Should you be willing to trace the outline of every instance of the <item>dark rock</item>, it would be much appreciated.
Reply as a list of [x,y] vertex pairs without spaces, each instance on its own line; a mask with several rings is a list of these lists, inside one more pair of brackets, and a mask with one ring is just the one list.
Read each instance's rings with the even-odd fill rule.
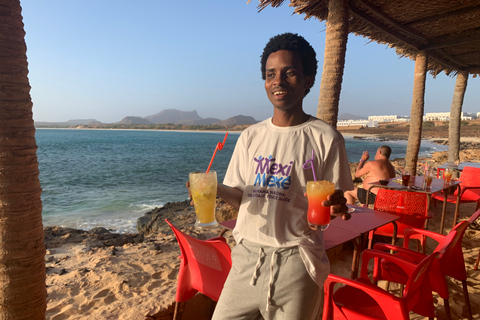
[[[139,234],[146,236],[153,233],[170,234],[173,232],[165,221],[166,218],[173,224],[183,230],[193,226],[196,220],[194,208],[190,204],[190,199],[182,202],[168,203],[160,208],[156,208],[148,212],[137,220],[137,230]],[[238,213],[239,212],[219,198],[217,199],[216,214],[216,220],[220,222],[236,218]],[[201,238],[200,232],[196,235]],[[192,230],[192,232],[197,232],[198,231]]]
[[151,243],[147,245],[148,249],[154,251],[161,251],[161,246],[157,243]]
[[173,202],[175,203],[168,202],[162,207],[154,209],[146,213],[141,217],[137,219],[137,232],[143,236],[153,233],[162,233],[167,234],[171,233],[170,227],[168,225],[165,221],[165,218],[176,225],[179,224],[179,219],[181,224],[189,223],[193,224],[195,220],[195,215],[188,199],[182,202]]
[[46,249],[47,248],[59,247],[65,244],[78,243],[86,244],[89,250],[96,247],[118,246],[122,246],[127,243],[139,243],[143,241],[143,236],[138,234],[120,234],[114,233],[102,227],[94,228],[88,231],[70,228],[64,228],[55,226],[53,227],[48,227],[44,228],[45,240]]

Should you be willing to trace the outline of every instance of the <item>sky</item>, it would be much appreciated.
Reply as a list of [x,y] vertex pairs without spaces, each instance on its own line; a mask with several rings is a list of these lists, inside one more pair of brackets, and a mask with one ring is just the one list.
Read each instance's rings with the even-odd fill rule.
[[[260,56],[265,45],[272,36],[286,32],[298,33],[311,43],[317,54],[319,68],[314,86],[304,101],[304,111],[316,115],[319,94],[325,44],[325,23],[313,18],[305,21],[304,16],[295,14],[287,1],[279,8],[269,7],[258,13],[258,1],[236,0],[179,1],[145,0],[21,0],[33,108],[34,120],[60,122],[75,119],[95,119],[104,123],[120,122],[126,116],[146,117],[168,109],[187,111],[196,110],[201,118],[213,117],[222,120],[238,115],[251,116],[257,120],[263,120],[273,115],[273,107],[267,99],[260,70]],[[394,50],[361,37],[350,35],[347,44],[346,61],[338,114],[347,113],[366,117],[370,115],[409,115],[411,110],[414,69],[414,61],[399,57]],[[456,79],[442,73],[435,78],[427,76],[425,104],[425,112],[449,112]],[[480,79],[470,77],[463,106],[463,112],[480,113]]]

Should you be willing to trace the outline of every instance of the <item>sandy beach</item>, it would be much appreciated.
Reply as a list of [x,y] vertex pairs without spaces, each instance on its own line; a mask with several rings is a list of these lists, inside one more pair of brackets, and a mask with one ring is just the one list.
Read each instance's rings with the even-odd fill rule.
[[[47,278],[47,319],[55,320],[68,319],[123,319],[127,320],[146,319],[166,320],[172,318],[177,275],[179,267],[179,248],[175,238],[166,223],[161,220],[159,231],[142,237],[135,235],[112,236],[105,230],[97,230],[94,235],[76,230],[62,230],[58,228],[51,228],[46,239],[47,252],[46,256]],[[474,319],[480,319],[480,271],[474,271],[473,267],[480,248],[480,231],[470,228],[466,231],[463,243],[466,264],[471,305]],[[201,239],[217,236],[222,229],[216,228],[208,231],[194,229],[194,209],[185,204],[165,213],[165,217],[185,232]],[[334,248],[328,252],[331,261],[332,273],[349,277],[353,248],[349,243],[341,247]],[[208,312],[212,304],[210,300],[201,295],[182,305],[183,314],[181,319],[208,319]],[[466,319],[461,282],[449,280],[451,292],[450,305],[453,319]],[[442,206],[438,204],[432,208],[436,216],[429,222],[429,230],[438,231]],[[467,219],[472,215],[475,209],[475,204],[461,204],[459,221]],[[448,204],[445,228],[446,233],[452,228],[454,205]],[[438,319],[445,319],[443,300],[436,297],[436,309],[438,313]],[[235,243],[229,231],[226,236],[231,246]],[[434,243],[428,242],[427,253],[434,247]],[[424,317],[412,314],[412,319],[424,319]],[[467,154],[478,156],[477,152]]]

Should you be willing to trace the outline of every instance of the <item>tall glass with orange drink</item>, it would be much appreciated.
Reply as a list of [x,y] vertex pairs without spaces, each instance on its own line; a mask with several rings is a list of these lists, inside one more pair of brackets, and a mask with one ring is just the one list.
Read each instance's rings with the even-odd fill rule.
[[323,201],[327,200],[328,195],[334,193],[335,189],[334,183],[324,180],[320,181],[308,181],[306,190],[308,201],[308,206],[307,217],[310,228],[316,230],[320,228],[321,230],[325,230],[328,226],[330,222],[330,207],[325,207],[321,205]]
[[451,181],[453,172],[452,168],[447,168],[444,170],[443,177],[445,183],[450,183]]

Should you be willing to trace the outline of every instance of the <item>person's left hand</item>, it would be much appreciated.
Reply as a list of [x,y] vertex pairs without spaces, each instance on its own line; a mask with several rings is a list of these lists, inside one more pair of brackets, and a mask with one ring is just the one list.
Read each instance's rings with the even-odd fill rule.
[[349,208],[345,205],[347,201],[342,190],[338,189],[333,193],[334,194],[329,195],[326,201],[323,201],[322,205],[325,206],[329,206],[331,207],[330,211],[332,218],[338,217],[342,217],[343,220],[349,220],[352,216],[347,212]]

